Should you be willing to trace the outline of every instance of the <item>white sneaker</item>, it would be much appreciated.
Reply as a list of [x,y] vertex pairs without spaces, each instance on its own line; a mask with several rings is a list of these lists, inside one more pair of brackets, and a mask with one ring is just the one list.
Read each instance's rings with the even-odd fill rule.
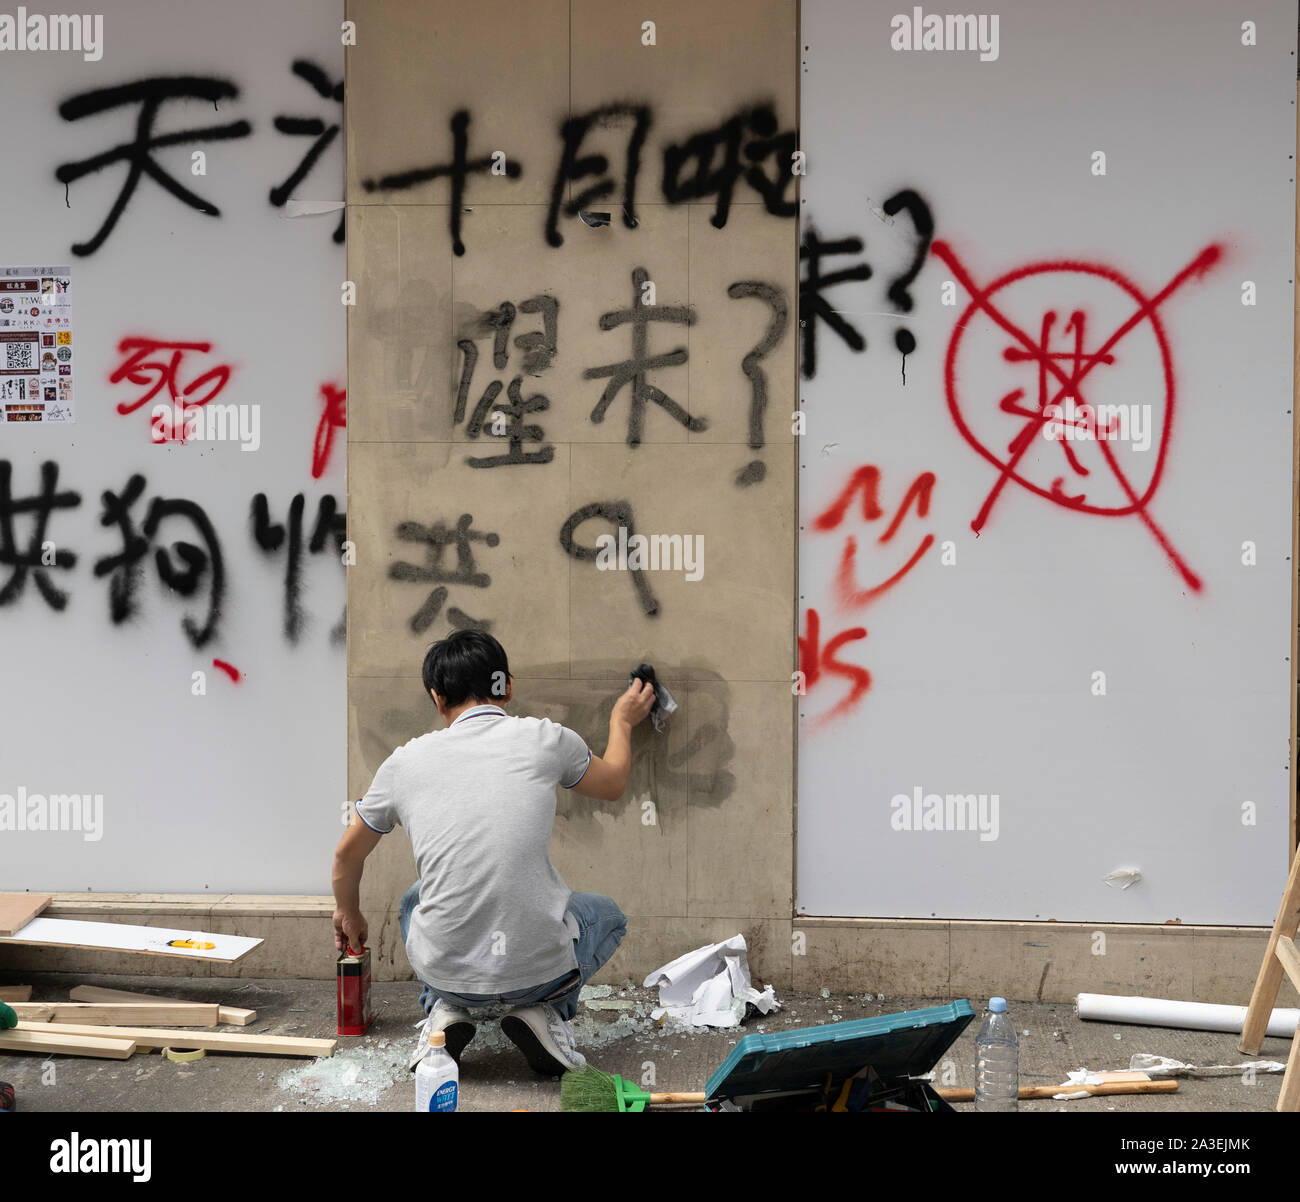
[[476,1033],[476,1026],[466,1011],[450,1006],[440,998],[436,998],[431,1013],[418,1025],[420,1032],[417,1045],[409,1067],[412,1072],[427,1050],[429,1036],[437,1031],[445,1034],[445,1045],[454,1062],[459,1066],[461,1054]]
[[573,1034],[568,1024],[553,1006],[543,1003],[513,1010],[502,1019],[501,1026],[503,1032],[521,1051],[534,1071],[545,1076],[556,1076],[568,1071],[580,1070],[586,1067],[585,1057],[576,1050]]

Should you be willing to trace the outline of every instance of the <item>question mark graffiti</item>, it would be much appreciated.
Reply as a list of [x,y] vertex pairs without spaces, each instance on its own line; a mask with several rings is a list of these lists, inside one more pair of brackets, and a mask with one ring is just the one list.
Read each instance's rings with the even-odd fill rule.
[[[916,252],[908,270],[891,282],[887,294],[890,301],[900,312],[907,313],[912,310],[914,302],[908,289],[918,274],[928,254],[934,231],[934,220],[929,206],[915,190],[904,189],[887,199],[882,206],[884,212],[891,217],[901,211],[906,210],[917,234]],[[903,381],[905,385],[905,358],[916,349],[916,340],[907,328],[899,328],[895,334],[895,344],[903,357]]]

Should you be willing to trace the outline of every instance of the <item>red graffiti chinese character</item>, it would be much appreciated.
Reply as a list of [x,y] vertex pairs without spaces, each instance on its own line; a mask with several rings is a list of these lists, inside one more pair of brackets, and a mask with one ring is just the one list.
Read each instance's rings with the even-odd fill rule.
[[333,447],[336,429],[346,427],[346,391],[344,387],[327,382],[321,385],[322,412],[316,429],[313,445],[311,476],[316,479],[320,478],[328,467]]
[[870,672],[861,666],[840,661],[835,655],[845,644],[866,638],[868,631],[862,627],[854,627],[843,631],[831,638],[823,645],[821,641],[821,620],[817,610],[810,608],[806,611],[806,634],[798,635],[798,659],[806,690],[810,691],[824,674],[841,677],[850,681],[852,688],[832,708],[815,720],[820,724],[840,716],[856,708],[870,688],[872,680]]
[[156,413],[151,420],[152,442],[185,441],[188,423],[185,419],[189,411],[205,406],[222,391],[230,379],[232,366],[220,364],[194,377],[182,387],[179,374],[183,358],[188,353],[209,354],[213,345],[209,342],[190,342],[168,341],[146,338],[125,338],[118,345],[118,352],[126,357],[109,377],[110,385],[125,381],[148,389],[134,401],[118,402],[117,411],[123,415],[133,413],[166,390],[170,412],[166,420]]
[[[861,589],[857,583],[857,539],[851,535],[846,538],[836,579],[836,594],[839,605],[846,610],[860,608],[889,591],[917,565],[934,542],[934,535],[928,532],[902,567],[880,583]],[[863,521],[875,521],[884,515],[879,503],[880,471],[875,466],[866,465],[856,470],[836,500],[813,521],[814,530],[827,531],[837,528],[845,518],[856,494],[860,492]],[[909,510],[915,504],[917,517],[928,517],[931,496],[937,477],[931,472],[922,472],[909,486],[895,515],[877,541],[881,544],[889,543],[897,532]]]

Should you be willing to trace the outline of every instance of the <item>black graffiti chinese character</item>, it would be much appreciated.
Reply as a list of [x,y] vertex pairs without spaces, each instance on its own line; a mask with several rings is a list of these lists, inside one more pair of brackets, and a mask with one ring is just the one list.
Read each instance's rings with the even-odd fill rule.
[[[577,528],[589,520],[598,518],[611,523],[617,541],[625,548],[636,533],[632,505],[626,500],[595,501],[579,508],[567,518],[560,531],[559,541],[566,554],[580,561],[597,562],[601,549],[580,544],[575,539]],[[628,570],[640,606],[647,617],[657,617],[660,611],[659,603],[652,591],[645,570]]]
[[588,369],[583,372],[585,379],[608,378],[609,382],[590,416],[593,423],[602,423],[606,412],[624,385],[631,385],[627,443],[631,446],[638,446],[642,439],[645,405],[652,401],[690,431],[699,432],[709,428],[707,419],[692,416],[669,396],[647,381],[647,372],[684,363],[689,355],[684,347],[659,355],[648,355],[648,325],[652,322],[664,322],[689,326],[695,322],[695,313],[687,306],[659,306],[644,303],[645,287],[649,278],[645,269],[638,267],[632,273],[632,304],[630,308],[601,314],[599,325],[604,332],[625,324],[631,324],[632,357],[620,363]]
[[[663,195],[670,204],[716,196],[716,208],[710,220],[715,229],[725,227],[737,182],[743,177],[759,192],[768,211],[779,216],[795,216],[798,206],[783,197],[792,178],[791,159],[797,141],[793,131],[774,136],[778,123],[770,106],[759,106],[739,111],[720,126],[696,133],[679,145],[668,145],[664,151]],[[778,157],[775,179],[766,176],[760,164],[772,155]],[[761,136],[746,142],[747,134],[752,131]]]
[[193,142],[237,139],[251,134],[251,127],[245,120],[155,135],[152,130],[160,108],[167,100],[204,100],[213,103],[238,97],[239,89],[229,82],[209,77],[153,77],[136,83],[88,91],[72,97],[59,105],[59,113],[67,122],[139,102],[135,140],[78,162],[60,164],[55,177],[66,185],[119,161],[130,163],[126,180],[104,223],[90,241],[72,245],[72,252],[81,256],[93,254],[110,234],[120,218],[143,175],[147,175],[177,199],[206,215],[219,216],[221,210],[185,187],[151,158],[153,150]]
[[[568,119],[561,126],[562,152],[553,182],[544,235],[551,246],[560,247],[564,240],[558,229],[559,214],[572,217],[614,193],[616,189],[616,181],[608,175],[609,159],[602,153],[580,154],[582,143],[593,127],[609,128],[630,119],[632,123],[626,146],[623,176],[623,222],[626,228],[636,228],[635,195],[641,154],[651,119],[649,107],[614,103]],[[563,201],[566,186],[592,177],[602,177],[576,194],[567,202]]]
[[540,393],[524,398],[521,393],[522,379],[516,376],[507,387],[508,404],[496,404],[496,396],[500,389],[500,382],[494,382],[497,392],[486,391],[468,424],[467,431],[470,437],[477,438],[488,420],[491,434],[508,439],[509,451],[499,455],[479,457],[467,457],[466,462],[471,467],[486,468],[515,464],[543,464],[551,462],[554,456],[554,445],[544,444],[536,451],[523,451],[524,442],[541,442],[545,434],[539,425],[525,422],[527,414],[545,412],[549,407],[549,399]]
[[[787,193],[795,178],[793,167],[794,155],[797,148],[797,132],[793,129],[778,133],[777,117],[770,107],[760,106],[750,113],[750,127],[759,136],[746,144],[745,154],[751,165],[745,173],[745,180],[762,196],[766,210],[774,216],[791,218],[798,216],[798,205],[795,199],[787,197]],[[764,172],[762,165],[768,158],[772,161],[774,170],[770,177]]]
[[870,279],[873,270],[865,263],[827,274],[822,273],[821,261],[824,257],[862,253],[864,245],[860,238],[854,237],[824,243],[810,227],[805,234],[800,250],[800,258],[804,265],[804,274],[800,281],[799,300],[800,325],[802,329],[802,373],[805,378],[813,378],[816,370],[816,333],[818,320],[824,320],[852,350],[859,352],[865,349],[865,340],[856,328],[835,311],[823,293],[825,289],[845,282]]
[[[290,643],[297,643],[303,627],[304,615],[301,603],[302,578],[304,495],[297,493],[290,503],[287,524],[273,523],[270,517],[268,498],[263,492],[253,498],[251,513],[254,540],[262,551],[272,555],[284,547],[286,554],[283,621],[283,632]],[[346,531],[346,515],[339,511],[335,497],[327,493],[318,503],[316,518],[307,547],[309,554],[319,554],[331,540],[341,563]],[[331,642],[340,643],[346,636],[346,614],[331,631]]]
[[[194,648],[202,648],[214,636],[222,611],[225,586],[224,566],[219,541],[210,519],[197,503],[182,499],[152,498],[143,524],[137,532],[131,512],[147,486],[144,475],[133,474],[120,495],[107,490],[102,495],[103,511],[99,523],[105,527],[117,526],[124,546],[120,554],[99,558],[94,567],[95,577],[109,576],[110,618],[116,626],[132,618],[138,610],[135,593],[142,577],[141,563],[152,547],[158,576],[165,587],[187,598],[196,594],[207,578],[208,606],[202,625],[186,614],[181,625]],[[198,533],[201,544],[179,541],[170,546],[153,546],[161,524],[171,518],[189,521]]]
[[500,372],[509,364],[510,336],[518,313],[542,315],[543,329],[518,334],[512,344],[523,353],[518,368],[523,374],[540,375],[549,369],[557,352],[558,304],[556,298],[542,294],[522,301],[518,307],[508,301],[479,315],[463,330],[457,344],[464,354],[461,380],[458,389],[456,422],[463,420],[469,386],[478,360],[476,341],[491,338],[493,342],[493,366]]
[[[470,116],[466,110],[459,110],[452,117],[450,124],[452,139],[452,156],[449,162],[363,180],[363,187],[368,193],[383,190],[404,190],[434,179],[447,177],[450,181],[449,217],[453,251],[458,257],[466,253],[461,234],[463,205],[466,181],[471,173],[493,173],[500,162],[496,153],[473,159],[468,158],[468,131]],[[519,178],[522,170],[518,163],[509,160],[501,170],[508,178]]]
[[[497,533],[473,531],[473,515],[463,513],[452,528],[439,521],[428,527],[411,521],[399,523],[396,532],[399,539],[424,544],[426,560],[424,565],[401,562],[390,565],[389,574],[391,579],[407,582],[430,583],[436,586],[409,622],[410,629],[417,634],[423,633],[438,617],[448,596],[448,583],[481,589],[489,588],[491,577],[477,569],[472,543],[479,542],[495,548],[501,539]],[[488,630],[491,623],[472,618],[453,605],[446,612],[452,627]],[[447,549],[452,546],[456,549],[456,565],[453,569],[443,564]]]
[[[453,424],[465,420],[472,379],[480,357],[475,338],[492,338],[493,344],[492,366],[499,372],[508,367],[511,343],[510,336],[518,313],[541,313],[544,328],[516,335],[512,345],[521,352],[519,369],[538,376],[550,367],[556,351],[558,300],[541,294],[521,302],[518,308],[508,301],[480,316],[457,342],[463,356]],[[555,448],[548,444],[535,451],[523,451],[524,442],[540,442],[545,434],[540,426],[524,422],[527,414],[543,412],[549,408],[549,399],[539,393],[525,398],[522,394],[523,377],[517,374],[506,386],[499,379],[488,382],[466,425],[469,437],[478,439],[486,423],[492,435],[509,439],[510,452],[494,457],[468,457],[466,462],[473,467],[491,467],[509,464],[540,464],[552,461]],[[504,386],[509,404],[496,403]]]
[[[0,567],[11,567],[12,572],[0,591],[0,607],[11,604],[23,595],[29,571],[45,602],[57,613],[66,607],[69,595],[55,585],[47,569],[52,568],[70,570],[77,563],[77,554],[68,550],[47,548],[46,531],[54,510],[77,508],[81,503],[81,495],[72,491],[58,491],[59,466],[51,460],[42,464],[40,492],[34,496],[15,500],[12,490],[12,463],[8,460],[0,460]],[[32,517],[31,535],[25,551],[20,549],[14,532],[14,518],[19,515]]]
[[[295,169],[283,183],[271,189],[269,202],[276,207],[283,207],[296,187],[309,175],[322,154],[340,132],[341,126],[339,122],[328,124],[320,118],[277,116],[272,123],[278,132],[291,136],[310,137],[315,139]],[[307,82],[322,99],[332,100],[342,104],[344,96],[344,81],[334,84],[320,67],[309,61],[300,59],[293,62],[292,71]],[[345,235],[345,216],[341,216],[332,239],[337,243],[343,242]]]

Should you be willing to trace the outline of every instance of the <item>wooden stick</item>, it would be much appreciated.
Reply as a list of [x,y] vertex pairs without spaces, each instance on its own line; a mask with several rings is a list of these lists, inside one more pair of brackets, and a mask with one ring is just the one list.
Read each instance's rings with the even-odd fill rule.
[[[89,985],[79,985],[71,990],[69,996],[72,1001],[95,1002],[130,1002],[188,1004],[182,1000]],[[218,1019],[219,1024],[248,1025],[257,1020],[257,1010],[228,1006],[219,1006]]]
[[[1018,1097],[1023,1100],[1050,1099],[1062,1094],[1075,1094],[1083,1091],[1095,1096],[1161,1093],[1172,1093],[1178,1090],[1177,1079],[1141,1081],[1114,1081],[1091,1085],[1027,1086],[1020,1087]],[[971,1088],[940,1088],[935,1091],[946,1101],[970,1102],[975,1100],[975,1090]]]
[[99,1058],[126,1059],[138,1048],[136,1042],[126,1039],[108,1037],[98,1034],[88,1036],[75,1034],[51,1028],[48,1024],[19,1023],[19,1028],[0,1032],[0,1052],[22,1052],[76,1055]]
[[0,986],[0,1000],[6,1003],[30,1001],[33,986],[28,985],[19,985],[17,986]]
[[[1148,1093],[1169,1093],[1178,1091],[1178,1081],[1170,1079],[1152,1081],[1145,1072],[1110,1074],[1112,1078],[1121,1077],[1126,1079],[1112,1079],[1090,1085],[1020,1086],[1018,1097],[1025,1100],[1053,1098],[1062,1093],[1069,1094],[1085,1091],[1094,1096]],[[651,1093],[649,1105],[703,1103],[708,1095],[704,1093],[676,1092],[672,1093]],[[975,1100],[975,1090],[971,1088],[940,1088],[935,1091],[946,1101],[970,1102]]]
[[[93,1025],[59,1024],[59,1030],[72,1034],[132,1040],[142,1049],[172,1046],[184,1049],[201,1048],[208,1051],[224,1051],[249,1054],[319,1057],[330,1057],[338,1042],[334,1039],[301,1038],[233,1033],[142,1028],[119,1026],[98,1027]],[[44,1024],[19,1021],[18,1030],[50,1030]]]
[[176,1003],[155,1001],[147,1003],[72,1002],[68,1003],[14,1003],[13,1008],[21,1019],[60,1024],[75,1023],[90,1025],[144,1024],[152,1026],[215,1027],[219,1022],[217,1003]]

